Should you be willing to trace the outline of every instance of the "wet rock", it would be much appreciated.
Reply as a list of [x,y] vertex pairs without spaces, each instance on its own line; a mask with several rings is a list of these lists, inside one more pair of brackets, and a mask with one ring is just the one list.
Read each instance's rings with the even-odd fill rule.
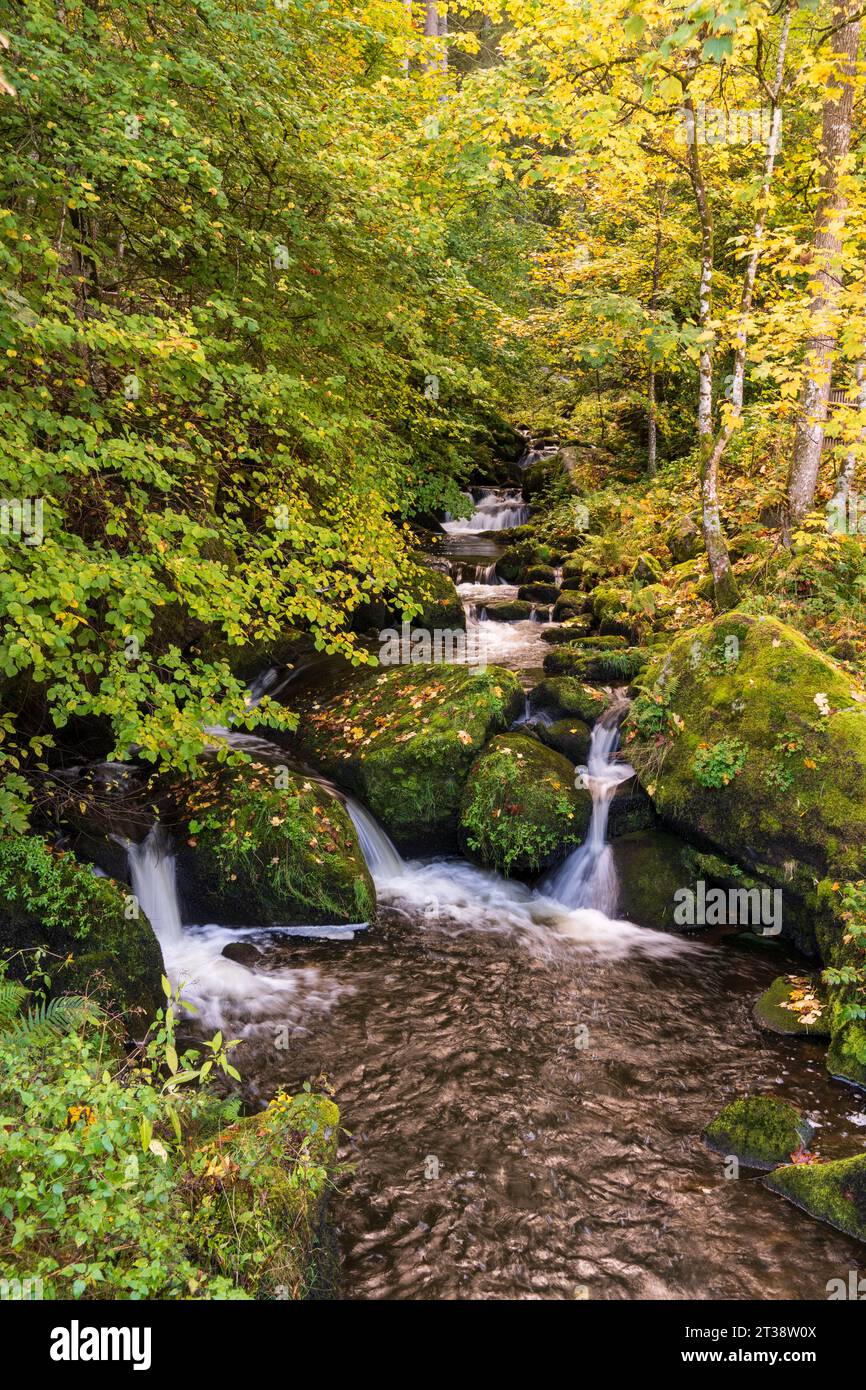
[[525,582],[530,583],[536,582],[551,585],[555,585],[556,577],[556,572],[554,567],[540,564],[532,565],[526,570],[525,577]]
[[553,621],[558,622],[567,621],[581,615],[584,607],[582,595],[577,595],[573,598],[568,595],[561,595],[553,608]]
[[776,1168],[763,1182],[766,1187],[780,1194],[812,1216],[859,1240],[866,1240],[866,1154],[861,1153],[848,1158],[825,1163],[798,1164]]
[[566,622],[550,627],[545,633],[541,634],[543,640],[554,646],[579,640],[590,633],[592,626],[592,620],[586,615],[577,615]]
[[609,651],[572,644],[566,644],[556,648],[545,656],[543,664],[544,672],[552,676],[561,675],[574,675],[583,681],[600,683],[608,685],[627,685],[643,671],[647,661],[647,651],[642,648],[626,648],[622,650]]
[[745,1096],[732,1102],[709,1124],[701,1137],[709,1149],[725,1156],[733,1156],[749,1167],[771,1169],[788,1162],[792,1155],[808,1147],[814,1133],[813,1127],[794,1106],[775,1097],[765,1096]]
[[516,599],[504,599],[485,602],[484,607],[488,619],[492,621],[510,622],[530,619],[533,612],[533,603]]
[[586,762],[588,756],[591,736],[591,730],[588,724],[578,719],[566,718],[555,722],[549,725],[541,724],[538,729],[538,735],[542,742],[559,752],[573,764],[581,764]]
[[315,923],[345,924],[369,920],[375,910],[375,891],[352,823],[342,803],[316,782],[285,767],[256,762],[244,768],[214,763],[194,783],[178,786],[176,796],[177,883],[185,921],[264,926]]
[[657,930],[679,930],[673,919],[677,892],[690,884],[683,842],[677,837],[659,829],[647,829],[625,834],[613,840],[612,849],[619,885],[619,896],[616,911],[618,916]]
[[[163,1001],[161,982],[163,967],[161,951],[148,919],[130,896],[129,887],[95,875],[89,866],[80,864],[71,853],[54,849],[38,836],[10,835],[0,838],[0,946],[5,956],[39,947],[48,948],[44,967],[52,977],[52,991],[92,994],[125,1013],[136,1011],[148,1020]],[[15,956],[9,969],[13,979],[24,961]]]
[[517,676],[501,667],[490,667],[478,673],[459,665],[412,664],[400,667],[341,669],[328,689],[300,692],[297,701],[300,717],[296,740],[300,754],[357,794],[402,849],[409,853],[442,852],[456,847],[460,798],[473,761],[490,736],[509,727],[525,707],[524,693]]
[[777,978],[755,1003],[753,1012],[757,1023],[768,1032],[787,1037],[799,1036],[829,1038],[829,1023],[825,1012],[826,1002],[819,982],[811,977],[798,975],[785,975]]
[[525,734],[510,733],[493,739],[472,767],[460,807],[461,843],[469,857],[504,874],[535,873],[555,863],[583,841],[591,815],[590,793],[575,785],[574,769],[565,757]]
[[591,726],[608,705],[608,697],[602,692],[585,685],[569,676],[562,676],[545,679],[533,688],[529,696],[530,711],[534,713],[546,713],[554,715],[556,719],[578,718]]
[[559,595],[559,589],[555,584],[529,583],[520,586],[517,593],[517,599],[538,604],[555,604]]

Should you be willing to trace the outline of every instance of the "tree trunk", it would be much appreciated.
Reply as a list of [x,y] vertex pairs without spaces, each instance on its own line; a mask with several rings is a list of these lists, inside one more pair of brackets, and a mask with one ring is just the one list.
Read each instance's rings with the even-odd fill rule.
[[833,11],[835,30],[830,41],[837,71],[832,80],[836,95],[824,103],[821,148],[823,166],[812,247],[816,268],[810,312],[812,331],[805,345],[805,374],[788,483],[788,510],[791,521],[799,521],[814,503],[827,415],[836,332],[833,320],[841,287],[839,266],[846,199],[839,189],[839,176],[850,146],[853,104],[853,82],[859,42],[860,22],[855,0],[839,0]]
[[[656,374],[652,359],[648,370],[647,391],[647,417],[648,439],[647,472],[649,477],[655,477],[657,473],[657,427]],[[649,307],[653,317],[658,303],[662,238],[662,217],[665,205],[665,195],[661,193],[657,204],[656,227],[652,283]]]
[[704,180],[698,148],[698,133],[695,109],[692,97],[687,95],[685,102],[687,126],[688,167],[701,230],[701,269],[699,293],[699,326],[704,340],[700,346],[699,371],[699,391],[697,425],[699,438],[703,442],[708,440],[712,429],[712,370],[713,360],[711,332],[710,327],[714,257],[714,238],[712,212]]

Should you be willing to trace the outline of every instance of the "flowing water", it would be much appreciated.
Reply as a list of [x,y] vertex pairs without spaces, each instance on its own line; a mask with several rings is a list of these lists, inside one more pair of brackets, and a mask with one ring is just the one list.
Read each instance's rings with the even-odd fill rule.
[[[754,1091],[780,1095],[805,1109],[819,1128],[813,1147],[828,1158],[861,1150],[866,1136],[866,1097],[829,1080],[818,1043],[767,1038],[753,1022],[751,1003],[776,975],[799,967],[780,944],[757,946],[720,933],[696,941],[617,918],[619,883],[605,832],[611,795],[631,770],[616,753],[621,705],[615,704],[595,727],[584,779],[594,801],[588,840],[536,891],[453,859],[405,863],[368,810],[341,792],[377,886],[380,910],[370,926],[245,930],[181,923],[170,847],[157,832],[128,849],[133,886],[159,937],[169,975],[199,1007],[204,1025],[243,1039],[235,1057],[252,1104],[322,1076],[333,1086],[347,1132],[343,1156],[353,1169],[333,1207],[344,1259],[345,1293],[354,1298],[825,1298],[827,1280],[864,1267],[863,1247],[809,1218],[764,1189],[749,1169],[733,1182],[699,1141],[702,1126],[735,1095]],[[506,663],[526,670],[536,664],[537,623],[487,623],[512,648]],[[466,563],[495,563],[496,550],[465,531],[445,542]],[[255,736],[213,730],[262,757],[284,761],[286,752]],[[478,586],[492,587],[492,577],[475,574],[463,601],[477,624]],[[269,672],[250,697],[277,687]]]
[[524,524],[529,519],[530,509],[523,501],[520,489],[480,488],[473,491],[471,498],[475,509],[468,518],[443,523],[445,531],[451,533],[472,533],[505,529]]
[[618,786],[634,776],[634,768],[616,757],[619,744],[619,725],[628,708],[627,702],[619,702],[609,707],[593,726],[587,767],[579,769],[584,786],[590,791],[592,799],[592,815],[587,835],[583,844],[569,856],[557,871],[548,877],[546,888],[550,895],[572,908],[593,906],[611,914],[616,911],[618,890],[613,852],[606,839],[610,804]]

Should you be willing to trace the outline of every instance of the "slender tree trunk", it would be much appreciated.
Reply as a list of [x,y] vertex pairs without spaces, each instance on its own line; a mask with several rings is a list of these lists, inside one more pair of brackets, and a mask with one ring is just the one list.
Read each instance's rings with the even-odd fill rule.
[[[744,270],[737,327],[731,400],[722,425],[709,451],[705,454],[702,478],[702,490],[704,502],[704,531],[713,579],[716,604],[721,609],[732,607],[738,600],[738,590],[721,528],[718,504],[718,478],[720,465],[728,444],[742,414],[749,325],[758,266],[764,238],[772,179],[781,139],[782,112],[780,103],[784,85],[784,69],[792,12],[790,4],[784,16],[780,33],[774,85],[766,90],[771,102],[771,118],[760,194],[750,253]],[[711,549],[710,532],[715,532]]]
[[[407,15],[407,19],[410,30],[413,26],[413,0],[403,0],[403,5]],[[404,73],[408,74],[410,70],[410,60],[408,55],[402,60],[402,66]]]
[[[647,416],[648,438],[647,472],[649,477],[655,477],[657,473],[657,426],[656,375],[655,368],[651,359],[648,371],[647,388]],[[656,213],[656,229],[651,292],[649,308],[653,317],[658,304],[662,239],[662,217],[665,205],[665,197],[663,191],[659,196]]]
[[[834,514],[839,517],[844,516],[855,473],[857,458],[857,445],[866,445],[866,423],[861,427],[856,441],[852,442],[837,475],[831,507]],[[866,362],[862,361],[856,367],[857,395],[857,402],[861,416],[866,416]]]
[[685,106],[688,129],[687,134],[688,167],[701,230],[701,268],[699,294],[699,325],[703,340],[700,347],[699,370],[699,391],[697,421],[698,434],[701,441],[708,440],[712,430],[712,375],[713,357],[710,324],[712,301],[712,289],[714,262],[714,236],[712,212],[703,175],[698,145],[698,133],[695,108],[692,96],[686,96]]
[[857,0],[839,0],[832,11],[836,27],[830,42],[837,72],[831,80],[835,95],[824,104],[821,149],[823,167],[811,250],[816,266],[810,314],[812,330],[805,346],[805,374],[788,483],[788,510],[791,521],[799,521],[814,502],[827,417],[836,331],[833,321],[841,286],[839,265],[847,200],[839,189],[840,172],[850,147],[855,72],[860,30]]

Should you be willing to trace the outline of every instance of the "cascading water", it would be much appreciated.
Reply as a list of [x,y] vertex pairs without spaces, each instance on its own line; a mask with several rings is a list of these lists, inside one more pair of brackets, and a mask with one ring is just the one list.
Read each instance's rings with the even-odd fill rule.
[[530,509],[523,501],[521,490],[492,488],[479,490],[479,495],[473,498],[475,509],[469,518],[443,522],[444,530],[450,534],[469,533],[505,529],[524,524],[529,519]]
[[368,810],[353,798],[344,794],[345,807],[356,829],[362,854],[375,883],[397,877],[405,871],[405,864],[389,837]]
[[545,882],[545,892],[572,909],[593,908],[613,916],[617,906],[618,886],[613,854],[606,836],[611,801],[618,786],[635,774],[630,764],[615,759],[619,744],[619,726],[628,707],[627,702],[619,702],[608,709],[593,727],[587,767],[580,770],[592,797],[592,816],[586,840]]

